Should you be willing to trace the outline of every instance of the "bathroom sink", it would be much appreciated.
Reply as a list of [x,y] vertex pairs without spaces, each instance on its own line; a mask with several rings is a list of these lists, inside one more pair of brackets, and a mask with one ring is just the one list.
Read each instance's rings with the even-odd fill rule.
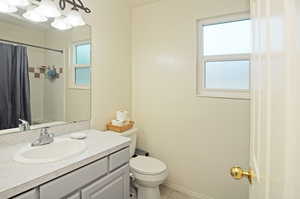
[[72,156],[79,155],[85,151],[87,147],[84,141],[79,140],[75,140],[68,138],[55,138],[53,143],[47,145],[41,146],[33,147],[30,145],[28,145],[22,148],[15,154],[14,159],[15,161],[23,163],[33,164],[46,163],[59,161],[68,158]]

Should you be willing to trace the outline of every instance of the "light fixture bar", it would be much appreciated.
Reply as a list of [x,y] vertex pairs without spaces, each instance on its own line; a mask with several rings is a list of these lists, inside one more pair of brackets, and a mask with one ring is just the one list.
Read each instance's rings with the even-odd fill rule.
[[[68,3],[72,5],[73,5],[73,9],[77,10],[80,9],[86,12],[87,13],[91,13],[91,10],[89,8],[85,7],[82,1],[81,0],[60,0],[59,4],[61,9],[64,10],[66,6],[66,3]],[[77,3],[75,2],[77,1]]]
[[[73,9],[77,10],[80,9],[86,12],[87,13],[91,13],[91,11],[87,6],[86,8],[81,0],[60,0],[59,4],[61,9],[64,10],[66,6],[66,3],[68,3],[72,5],[73,5]],[[78,3],[75,2],[77,1]]]
[[[59,0],[59,5],[62,10],[63,10],[67,7],[66,6],[67,3],[73,6],[72,10],[73,9],[76,10],[80,10],[78,9],[82,10],[87,13],[91,13],[91,10],[83,4],[82,0]],[[40,0],[36,0],[40,2],[42,1]]]

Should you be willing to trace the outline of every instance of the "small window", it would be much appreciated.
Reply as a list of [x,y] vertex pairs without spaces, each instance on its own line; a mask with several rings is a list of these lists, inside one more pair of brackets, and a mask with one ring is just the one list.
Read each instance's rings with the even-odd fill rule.
[[90,65],[90,54],[91,50],[90,45],[89,43],[85,44],[80,44],[76,45],[76,64],[79,65]]
[[250,74],[249,68],[250,62],[247,60],[243,60],[239,61],[214,61],[206,62],[205,65],[205,88],[210,89],[217,89],[238,90],[249,90],[249,72]]
[[73,71],[73,83],[75,88],[88,89],[89,89],[91,80],[91,46],[90,42],[81,42],[79,43],[75,43],[73,46],[73,66],[74,64]]
[[198,78],[198,83],[197,87],[199,96],[217,97],[230,98],[249,98],[250,84],[250,66],[251,44],[251,21],[248,16],[242,15],[233,15],[225,17],[200,21],[199,22],[199,43]]
[[77,67],[75,70],[75,84],[81,86],[86,86],[90,84],[90,67]]
[[216,55],[242,54],[251,54],[251,23],[249,19],[246,20],[236,21],[231,22],[227,22],[219,24],[205,25],[203,27],[204,54],[205,56]]

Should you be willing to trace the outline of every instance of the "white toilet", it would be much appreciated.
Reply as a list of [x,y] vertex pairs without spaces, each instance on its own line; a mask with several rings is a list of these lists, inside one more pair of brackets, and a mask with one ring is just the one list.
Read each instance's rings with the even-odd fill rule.
[[[130,170],[134,178],[135,178],[134,185],[137,189],[138,199],[160,199],[160,195],[159,186],[164,182],[168,175],[167,166],[161,161],[151,157],[139,156],[134,158],[131,158],[130,163]],[[131,138],[130,152],[132,157],[135,153],[137,137],[138,130],[139,129],[136,128],[128,130],[128,131],[118,135],[120,135]]]

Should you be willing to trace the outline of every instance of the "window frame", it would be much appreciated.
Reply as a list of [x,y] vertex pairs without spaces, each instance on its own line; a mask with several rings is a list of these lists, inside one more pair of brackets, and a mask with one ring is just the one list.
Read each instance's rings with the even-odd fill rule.
[[[197,45],[198,50],[197,57],[197,96],[200,97],[228,98],[231,99],[250,99],[250,89],[211,89],[205,87],[206,81],[206,62],[211,62],[234,61],[249,61],[250,63],[249,70],[251,71],[251,57],[251,53],[247,54],[238,54],[216,55],[204,55],[204,42],[203,27],[209,25],[214,25],[218,24],[234,22],[246,20],[251,20],[249,13],[240,13],[236,14],[232,14],[218,17],[208,18],[200,20],[197,20],[197,36],[198,40]],[[251,84],[251,73],[249,71],[249,87]]]
[[[89,90],[91,87],[91,75],[90,78],[90,82],[88,86],[81,86],[76,84],[76,68],[90,68],[90,72],[91,74],[92,54],[92,50],[91,41],[89,40],[83,40],[85,41],[81,41],[73,42],[72,44],[72,48],[71,53],[72,51],[71,60],[71,64],[72,68],[71,72],[72,88],[76,89],[80,89]],[[85,44],[89,44],[90,46],[90,63],[89,65],[83,64],[76,64],[76,58],[77,60],[76,53],[76,47],[79,45],[83,45]]]

